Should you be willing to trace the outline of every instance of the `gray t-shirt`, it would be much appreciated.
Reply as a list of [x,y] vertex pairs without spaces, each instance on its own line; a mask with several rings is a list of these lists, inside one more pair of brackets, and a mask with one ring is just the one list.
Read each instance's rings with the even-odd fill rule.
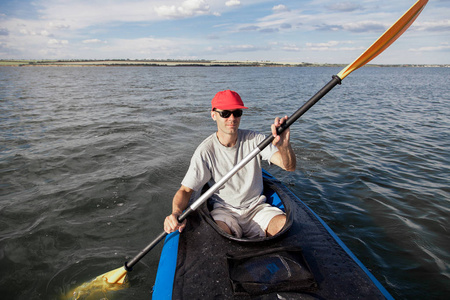
[[[222,178],[238,163],[247,155],[256,148],[258,144],[264,140],[265,136],[262,134],[247,130],[238,130],[238,136],[236,144],[232,147],[223,146],[218,139],[216,133],[212,134],[201,143],[193,154],[189,168],[182,182],[183,185],[198,192],[208,181],[210,186]],[[263,191],[262,170],[261,163],[262,159],[269,161],[273,154],[279,150],[271,144],[270,144],[225,183],[212,197],[213,201],[226,206],[230,206],[240,209],[249,207],[251,204],[258,200]]]

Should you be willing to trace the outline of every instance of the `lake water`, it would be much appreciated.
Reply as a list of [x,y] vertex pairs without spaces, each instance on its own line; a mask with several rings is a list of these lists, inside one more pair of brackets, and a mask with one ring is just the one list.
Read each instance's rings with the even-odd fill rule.
[[[291,114],[339,72],[341,68],[169,67],[25,67],[0,67],[0,292],[2,299],[59,299],[61,294],[103,273],[117,268],[147,245],[162,229],[163,218],[171,212],[171,201],[187,169],[190,158],[197,145],[216,128],[209,114],[210,100],[218,90],[229,89],[238,91],[249,108],[242,118],[241,127],[267,133],[274,117]],[[366,67],[352,73],[291,127],[291,139],[298,161],[297,171],[288,173],[271,166],[266,168],[319,214],[394,297],[400,299],[445,299],[450,293],[450,93],[449,85],[450,68],[384,68]],[[161,248],[160,244],[140,261],[130,274],[130,288],[108,295],[108,299],[150,299]]]

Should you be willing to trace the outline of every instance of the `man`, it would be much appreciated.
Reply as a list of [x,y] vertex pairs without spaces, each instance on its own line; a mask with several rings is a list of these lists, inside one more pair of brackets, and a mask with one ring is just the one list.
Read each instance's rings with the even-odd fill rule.
[[[286,221],[286,216],[281,210],[266,203],[265,198],[262,194],[263,188],[261,160],[264,159],[288,171],[294,171],[296,167],[296,158],[289,141],[290,132],[288,128],[281,135],[277,135],[276,128],[286,121],[287,115],[283,118],[276,118],[271,127],[275,139],[272,144],[268,146],[233,176],[212,196],[213,208],[211,215],[221,229],[237,237],[255,238],[274,235],[282,229]],[[164,224],[164,230],[168,233],[178,230],[181,232],[185,226],[186,222],[178,223],[177,217],[187,208],[189,200],[193,192],[200,190],[208,182],[213,184],[219,180],[235,165],[239,162],[249,153],[256,148],[259,143],[265,139],[264,135],[252,131],[239,129],[243,109],[247,109],[237,92],[229,90],[218,92],[211,102],[212,106],[211,117],[217,124],[217,131],[202,142],[198,147],[192,157],[190,167],[183,180],[180,188],[173,198],[172,214],[166,217]]]

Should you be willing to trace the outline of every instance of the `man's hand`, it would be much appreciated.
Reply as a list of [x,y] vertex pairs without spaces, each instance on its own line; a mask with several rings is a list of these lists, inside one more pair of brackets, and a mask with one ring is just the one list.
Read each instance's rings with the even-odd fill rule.
[[279,117],[275,118],[274,122],[271,126],[272,133],[274,137],[273,144],[274,145],[278,148],[285,148],[289,146],[290,144],[290,129],[288,128],[280,135],[277,134],[277,128],[281,126],[288,118],[286,115],[285,117],[284,117],[280,119]]
[[172,204],[172,214],[166,217],[164,223],[164,231],[168,233],[174,232],[174,231],[178,230],[182,232],[186,225],[186,220],[180,224],[178,221],[178,218],[187,207],[189,200],[191,196],[194,191],[191,189],[182,185],[179,189],[174,196]]
[[182,232],[186,225],[186,220],[185,220],[181,223],[178,222],[178,220],[179,214],[174,214],[174,213],[168,216],[167,216],[164,222],[164,231],[167,233],[169,233],[179,230],[180,234]]
[[294,171],[296,167],[296,159],[295,154],[291,146],[290,141],[290,129],[288,128],[280,135],[278,135],[276,129],[282,125],[289,118],[286,116],[282,118],[275,118],[274,122],[271,126],[272,132],[274,139],[272,143],[277,147],[278,151],[271,157],[270,161],[276,165],[288,171]]

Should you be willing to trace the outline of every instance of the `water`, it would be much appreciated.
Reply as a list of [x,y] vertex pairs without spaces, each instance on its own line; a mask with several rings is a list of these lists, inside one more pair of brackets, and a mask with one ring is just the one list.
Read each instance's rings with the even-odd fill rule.
[[[237,90],[250,108],[243,117],[241,127],[268,133],[273,117],[292,113],[335,75],[341,68],[281,68],[147,67],[17,68],[1,67],[0,75],[0,293],[4,299],[59,299],[60,295],[96,276],[119,267],[143,248],[162,230],[163,219],[171,210],[171,200],[180,183],[195,147],[216,128],[208,113],[210,100],[217,91],[227,89]],[[298,159],[297,172],[288,173],[271,166],[267,168],[322,217],[390,292],[397,299],[444,299],[450,291],[450,243],[449,239],[450,195],[450,92],[448,88],[449,68],[364,68],[354,72],[292,126],[292,143]],[[130,276],[130,288],[106,296],[110,299],[150,299],[160,251],[159,246],[137,264]]]

